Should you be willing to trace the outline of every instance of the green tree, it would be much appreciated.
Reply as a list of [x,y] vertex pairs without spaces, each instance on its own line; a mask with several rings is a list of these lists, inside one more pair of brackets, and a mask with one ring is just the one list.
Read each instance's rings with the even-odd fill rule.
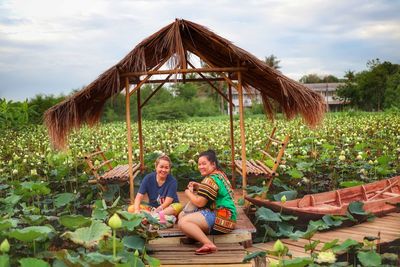
[[281,67],[280,65],[279,67],[280,60],[278,60],[276,56],[272,54],[269,56],[264,58],[266,59],[264,60],[267,65],[272,68],[276,70],[280,69]]
[[302,83],[308,84],[309,83],[321,83],[322,81],[320,77],[316,74],[307,74],[309,75],[305,75],[301,77],[299,81]]
[[385,108],[389,108],[393,107],[400,108],[400,71],[397,71],[397,72],[389,77],[388,76],[387,84],[387,88],[385,94],[384,106]]
[[345,85],[340,87],[338,91],[338,96],[342,98],[350,101],[352,106],[368,111],[380,110],[386,108],[396,105],[398,98],[399,81],[397,75],[400,71],[400,65],[387,62],[381,63],[379,59],[375,59],[367,62],[368,69],[356,74],[353,72],[347,72],[345,76],[347,79]]
[[65,96],[61,95],[60,96],[46,95],[38,94],[40,95],[37,95],[29,101],[28,106],[29,104],[29,108],[32,112],[29,115],[30,122],[35,124],[39,124],[43,122],[43,115],[47,109],[59,103],[63,100],[64,100]]
[[339,82],[339,80],[336,76],[332,75],[327,75],[322,78],[322,82],[327,83],[335,83]]

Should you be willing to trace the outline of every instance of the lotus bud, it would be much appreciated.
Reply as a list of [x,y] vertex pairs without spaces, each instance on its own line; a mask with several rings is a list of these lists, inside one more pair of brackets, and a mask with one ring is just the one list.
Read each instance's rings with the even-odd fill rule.
[[122,222],[120,218],[117,213],[113,213],[115,214],[109,219],[108,224],[112,229],[116,229],[121,228],[122,224]]
[[283,205],[287,200],[286,195],[283,195],[280,200]]
[[274,243],[273,247],[273,251],[278,252],[283,252],[285,248],[284,244],[279,240],[281,239],[279,239]]
[[3,253],[8,253],[10,249],[10,245],[7,239],[3,240],[3,241],[0,246],[0,251]]
[[139,251],[136,249],[134,253],[134,256],[137,257],[139,256]]

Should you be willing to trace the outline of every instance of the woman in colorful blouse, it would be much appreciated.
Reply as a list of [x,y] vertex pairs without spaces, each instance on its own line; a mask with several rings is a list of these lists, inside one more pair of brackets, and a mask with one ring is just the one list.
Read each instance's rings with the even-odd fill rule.
[[190,199],[190,204],[198,208],[189,212],[184,209],[179,216],[178,225],[181,230],[189,237],[202,243],[204,245],[197,250],[195,254],[206,254],[216,252],[218,247],[208,238],[206,234],[229,233],[235,228],[237,213],[234,201],[233,191],[230,183],[225,173],[220,170],[216,154],[212,149],[204,152],[200,153],[198,161],[198,168],[201,174],[204,178],[200,183],[190,182],[185,192],[186,196]]

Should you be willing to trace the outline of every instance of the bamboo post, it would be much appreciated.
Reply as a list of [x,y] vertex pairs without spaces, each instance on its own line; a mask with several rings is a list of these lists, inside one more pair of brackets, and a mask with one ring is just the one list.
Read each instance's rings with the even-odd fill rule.
[[228,94],[229,102],[228,100],[229,105],[229,109],[230,127],[230,133],[231,153],[231,158],[232,178],[232,184],[233,188],[236,188],[235,169],[235,149],[234,144],[235,146],[234,140],[234,136],[233,117],[233,112],[232,93],[232,89],[230,84],[228,84]]
[[143,145],[142,126],[141,106],[141,97],[140,90],[142,88],[138,88],[137,93],[137,107],[138,125],[138,129],[139,147],[139,154],[140,166],[140,170],[143,171],[144,169],[144,164]]
[[246,196],[246,192],[245,188],[247,187],[247,180],[246,159],[246,148],[245,135],[244,114],[243,98],[242,81],[242,76],[240,70],[238,73],[238,85],[237,85],[239,100],[239,115],[240,121],[241,143],[241,149],[242,171],[242,184],[243,196]]
[[129,78],[127,77],[126,76],[125,80],[126,98],[125,96],[126,106],[126,120],[127,130],[128,150],[128,163],[129,169],[128,167],[129,176],[130,196],[131,205],[132,204],[134,203],[134,191],[133,170],[133,166],[132,151],[131,132],[131,128],[130,107],[130,101],[129,86],[130,88],[129,82]]

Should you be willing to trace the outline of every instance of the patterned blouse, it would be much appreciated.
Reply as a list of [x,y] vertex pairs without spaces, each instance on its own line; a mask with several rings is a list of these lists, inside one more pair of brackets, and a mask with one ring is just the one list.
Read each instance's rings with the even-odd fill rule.
[[205,207],[211,210],[216,211],[216,220],[213,229],[219,232],[226,233],[230,232],[234,229],[237,217],[237,213],[234,201],[234,197],[232,188],[230,183],[225,173],[220,171],[216,171],[203,179],[201,183],[198,191],[198,195],[203,197],[207,199],[208,201]]

